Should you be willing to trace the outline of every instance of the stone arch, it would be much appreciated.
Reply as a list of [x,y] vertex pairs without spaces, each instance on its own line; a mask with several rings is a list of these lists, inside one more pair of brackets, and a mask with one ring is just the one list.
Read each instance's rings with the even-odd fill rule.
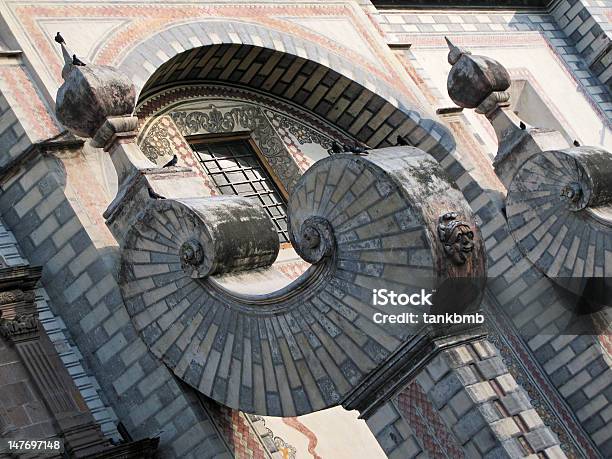
[[[456,151],[456,142],[449,130],[439,122],[427,117],[425,110],[411,102],[407,96],[408,88],[403,91],[394,88],[372,68],[361,62],[356,64],[341,54],[319,46],[315,43],[285,32],[234,19],[223,19],[176,24],[150,36],[127,52],[117,66],[132,78],[139,91],[140,115],[148,116],[163,107],[169,100],[158,96],[159,90],[177,85],[176,77],[186,70],[186,59],[213,57],[219,62],[222,56],[230,61],[234,58],[241,60],[235,66],[246,65],[250,59],[255,60],[250,52],[266,53],[281,69],[285,60],[283,76],[304,69],[302,88],[307,87],[306,94],[297,91],[291,96],[268,89],[269,79],[253,79],[245,83],[217,69],[205,79],[191,77],[182,83],[198,83],[221,84],[237,89],[246,88],[257,92],[263,97],[271,95],[291,106],[298,107],[307,102],[308,98],[320,92],[330,105],[315,106],[310,112],[317,118],[321,119],[372,148],[378,148],[394,145],[397,135],[401,135],[413,145],[433,156],[456,184],[483,224],[489,221],[497,215],[499,208],[471,174],[471,165],[465,164]],[[326,83],[332,80],[334,84],[325,89]],[[363,128],[369,123],[374,128],[368,129]]]
[[[405,136],[414,145],[430,153],[440,161],[455,149],[455,142],[448,130],[437,121],[424,117],[424,109],[409,101],[405,93],[393,87],[374,69],[355,64],[338,53],[333,53],[313,43],[290,34],[235,20],[211,21],[174,25],[150,37],[133,48],[117,66],[131,77],[139,89],[141,102],[168,83],[177,84],[177,79],[186,82],[196,80],[243,86],[275,95],[285,101],[308,109],[372,148],[392,145],[397,135]],[[236,67],[246,66],[256,53],[267,57],[265,72],[271,66],[280,77],[273,84],[259,72],[247,81],[245,75],[214,67],[210,60],[225,63],[219,57],[231,62],[237,54],[241,60]],[[299,90],[292,92],[283,91],[279,80],[287,79],[295,71],[303,80]],[[199,77],[184,70],[196,59],[208,59],[210,69]],[[253,66],[248,67],[254,73]]]

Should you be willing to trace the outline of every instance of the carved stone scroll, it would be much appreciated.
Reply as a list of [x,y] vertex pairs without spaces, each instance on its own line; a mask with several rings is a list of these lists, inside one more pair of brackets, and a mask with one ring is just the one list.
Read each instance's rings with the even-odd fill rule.
[[[242,294],[228,290],[212,275],[216,270],[204,270],[195,277],[184,269],[185,260],[206,260],[210,249],[253,225],[252,216],[228,224],[216,234],[206,232],[215,214],[204,210],[215,198],[153,201],[124,239],[119,282],[131,317],[148,347],[182,380],[218,402],[236,409],[263,415],[294,416],[340,404],[366,412],[412,372],[427,347],[429,330],[422,324],[375,324],[373,314],[390,310],[372,304],[372,289],[386,288],[409,294],[437,288],[450,279],[472,279],[474,293],[464,308],[478,309],[484,285],[484,246],[469,207],[458,190],[451,186],[439,165],[427,154],[410,146],[371,151],[367,157],[342,153],[322,160],[313,165],[295,186],[288,208],[290,237],[296,251],[313,265],[301,278],[281,290],[263,295]],[[438,237],[438,216],[452,211],[473,230],[473,252],[461,265],[451,261]],[[248,237],[250,254],[258,253],[269,231],[264,224],[254,225],[262,230]]]

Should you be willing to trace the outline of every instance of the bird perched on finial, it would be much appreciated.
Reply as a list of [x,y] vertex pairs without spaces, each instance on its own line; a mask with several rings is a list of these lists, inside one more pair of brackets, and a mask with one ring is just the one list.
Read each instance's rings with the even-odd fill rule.
[[519,124],[519,126],[521,130],[525,130],[526,128],[526,124],[524,122],[520,121]]
[[76,54],[73,54],[72,59],[72,64],[76,66],[86,66],[86,64],[77,58]]
[[58,31],[54,39],[55,41],[56,42],[60,44],[65,44],[65,41],[61,35]]
[[162,166],[162,168],[166,168],[175,166],[177,164],[178,158],[176,154],[174,154],[172,159]]
[[573,143],[574,146],[576,147],[580,147],[581,145],[579,141],[578,140],[574,140]]
[[398,134],[396,141],[396,146],[410,146],[410,143],[403,137],[399,135]]

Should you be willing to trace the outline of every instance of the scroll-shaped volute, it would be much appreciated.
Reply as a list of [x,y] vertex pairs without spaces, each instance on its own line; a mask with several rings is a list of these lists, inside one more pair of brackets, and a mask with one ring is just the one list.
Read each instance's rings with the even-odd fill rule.
[[221,196],[210,198],[200,198],[154,201],[131,230],[124,245],[131,249],[123,252],[124,277],[134,279],[139,278],[138,261],[142,253],[152,251],[149,258],[152,262],[156,254],[167,254],[159,258],[181,267],[190,278],[204,278],[212,275],[270,266],[277,257],[279,249],[278,235],[271,220],[262,207],[254,205],[250,199],[234,196]]
[[[364,412],[385,393],[391,393],[399,375],[409,377],[406,368],[417,367],[432,349],[428,325],[422,323],[376,323],[375,315],[432,312],[427,300],[432,290],[447,291],[455,304],[467,297],[463,310],[479,308],[485,281],[483,243],[470,209],[459,190],[454,189],[435,160],[423,151],[407,146],[370,151],[368,156],[340,154],[319,161],[304,174],[295,187],[289,203],[289,231],[295,250],[313,264],[299,279],[277,291],[259,295],[242,293],[248,283],[280,280],[274,267],[230,276],[233,283],[208,274],[219,272],[215,259],[224,252],[215,240],[231,241],[245,249],[235,259],[247,258],[243,267],[269,264],[279,242],[270,240],[270,224],[258,219],[262,210],[251,204],[251,214],[240,217],[228,209],[231,218],[220,226],[216,214],[223,206],[209,204],[218,198],[154,201],[130,230],[122,249],[122,269],[119,282],[128,311],[147,347],[173,371],[176,376],[205,395],[226,406],[261,415],[295,416],[338,405]],[[373,304],[374,290],[386,289],[425,299],[420,306]],[[440,286],[454,279],[468,280],[470,291],[466,296]],[[242,292],[229,290],[238,281]]]
[[[612,153],[593,147],[577,147],[564,150],[539,153],[531,157],[521,165],[509,186],[506,207],[509,227],[514,238],[521,250],[540,271],[563,287],[581,295],[589,279],[609,277],[612,272],[612,259],[609,255],[612,244]],[[609,304],[612,303],[612,286],[608,285],[604,290],[608,290]]]
[[361,250],[373,258],[377,255],[384,264],[387,248],[400,250],[392,244],[393,237],[400,239],[420,227],[420,239],[413,234],[414,247],[406,246],[404,265],[406,277],[438,279],[448,276],[484,275],[484,257],[478,230],[472,220],[471,213],[460,192],[452,187],[448,178],[435,160],[423,151],[413,147],[396,147],[371,151],[367,157],[349,154],[330,157],[318,162],[307,171],[293,191],[289,205],[291,239],[295,249],[306,260],[316,264],[327,256],[340,255],[347,261]]

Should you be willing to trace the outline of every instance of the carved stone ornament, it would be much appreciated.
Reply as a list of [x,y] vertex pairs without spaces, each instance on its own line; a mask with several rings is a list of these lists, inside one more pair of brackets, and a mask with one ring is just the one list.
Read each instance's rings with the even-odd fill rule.
[[[312,265],[298,280],[275,291],[260,294],[248,293],[249,287],[262,278],[275,275],[274,263],[279,245],[276,229],[266,213],[247,198],[230,196],[153,200],[124,236],[119,282],[129,315],[134,318],[160,305],[151,305],[146,296],[151,284],[172,292],[161,314],[165,317],[151,325],[134,322],[149,350],[181,380],[221,404],[250,413],[275,416],[295,416],[338,405],[360,410],[365,417],[395,386],[399,368],[412,367],[412,356],[425,352],[424,324],[390,324],[384,327],[373,327],[372,288],[388,288],[390,283],[408,294],[436,288],[457,276],[472,282],[475,295],[463,307],[465,311],[479,308],[486,276],[484,246],[475,225],[446,221],[449,245],[458,244],[458,259],[473,249],[470,261],[459,270],[446,260],[436,235],[438,209],[455,208],[468,222],[473,213],[457,188],[453,188],[432,156],[414,147],[394,147],[370,151],[369,156],[335,155],[319,160],[302,175],[291,194],[287,210],[289,237],[296,252]],[[263,375],[270,367],[281,384],[270,385]],[[425,183],[414,171],[431,170]],[[338,351],[338,360],[320,358]],[[293,381],[293,369],[305,377]]]
[[[447,84],[448,94],[457,105],[464,108],[481,108],[477,111],[486,113],[497,104],[508,100],[509,96],[505,91],[509,89],[511,81],[508,71],[498,62],[485,56],[472,55],[469,51],[459,48],[446,39],[450,50],[448,57],[448,61],[452,66],[448,76]],[[495,99],[494,103],[488,103],[487,99],[491,96]]]
[[30,334],[36,334],[38,331],[38,320],[34,314],[21,314],[12,319],[2,319],[0,315],[0,334],[7,339],[12,339]]
[[[522,253],[545,275],[565,289],[583,296],[585,279],[596,278],[605,279],[612,270],[612,257],[606,256],[612,246],[612,154],[600,148],[583,146],[542,152],[533,155],[520,166],[508,188],[506,207],[509,229]],[[609,280],[604,288],[602,281],[597,281],[608,294],[608,298],[612,298],[612,284]],[[571,256],[566,256],[568,248],[575,254]],[[555,262],[563,259],[563,263]]]
[[[218,108],[212,104],[205,109],[172,112],[170,115],[183,136],[213,133],[227,133],[245,131],[250,131],[267,163],[271,166],[287,191],[291,191],[296,184],[300,176],[300,170],[294,159],[288,153],[282,141],[260,107],[248,104],[238,106]],[[146,148],[144,152],[150,152],[150,148]]]
[[470,226],[467,222],[458,219],[458,214],[454,212],[450,212],[440,216],[438,223],[438,232],[439,238],[443,245],[445,252],[455,265],[461,265],[465,263],[468,257],[472,252],[474,248],[474,233]]
[[108,117],[126,116],[132,114],[135,104],[136,93],[135,87],[128,77],[113,67],[100,65],[74,65],[71,53],[63,42],[61,46],[65,64],[62,71],[64,82],[58,90],[56,98],[56,114],[60,122],[76,135],[83,137],[94,137],[97,131],[105,122]]
[[34,301],[34,291],[25,292],[19,289],[15,289],[17,290],[13,290],[2,292],[0,292],[0,304],[8,304],[17,302],[22,301]]

